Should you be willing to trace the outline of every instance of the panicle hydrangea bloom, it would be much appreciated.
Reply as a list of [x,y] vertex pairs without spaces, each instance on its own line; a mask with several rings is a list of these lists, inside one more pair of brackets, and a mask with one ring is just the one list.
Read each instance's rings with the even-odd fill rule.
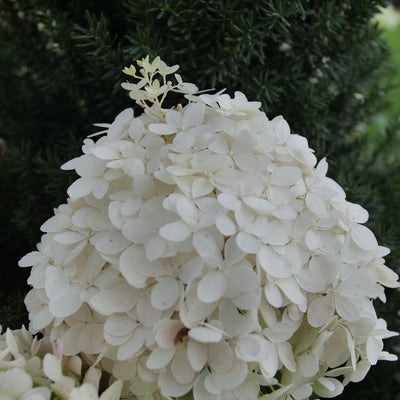
[[116,381],[98,397],[98,394],[101,372],[98,368],[90,367],[82,376],[82,359],[75,355],[70,357],[63,356],[57,341],[52,344],[45,338],[38,340],[23,327],[22,329],[12,331],[8,329],[4,334],[0,335],[0,399],[5,400],[48,400],[56,398],[62,400],[119,400],[122,388],[122,381]]
[[[397,275],[383,263],[389,250],[378,245],[375,236],[364,224],[369,215],[361,206],[348,202],[342,188],[327,176],[327,163],[324,158],[318,163],[305,138],[291,133],[287,122],[280,115],[270,121],[260,109],[260,102],[249,102],[243,93],[237,91],[232,98],[222,92],[215,94],[202,93],[175,73],[176,85],[166,79],[179,67],[169,67],[157,57],[152,63],[147,57],[139,62],[139,73],[133,65],[123,71],[140,81],[122,85],[145,111],[136,117],[131,107],[122,111],[111,124],[97,124],[104,128],[98,141],[87,138],[82,146],[83,155],[65,163],[61,168],[76,171],[79,177],[68,189],[69,198],[41,228],[44,234],[38,248],[20,260],[20,267],[32,267],[29,283],[33,288],[26,297],[31,332],[41,331],[52,341],[61,341],[64,356],[81,355],[124,382],[123,395],[140,400],[186,398],[198,400],[299,400],[308,399],[313,392],[322,397],[334,397],[342,392],[345,384],[362,380],[370,367],[382,359],[397,359],[383,350],[382,340],[396,334],[387,330],[385,321],[376,317],[372,299],[385,300],[384,287],[398,288]],[[162,108],[163,99],[171,90],[183,93],[188,103],[169,109]]]

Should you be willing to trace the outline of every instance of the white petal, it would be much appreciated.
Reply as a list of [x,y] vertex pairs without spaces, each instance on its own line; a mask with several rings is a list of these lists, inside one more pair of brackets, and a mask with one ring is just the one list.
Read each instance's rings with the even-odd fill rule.
[[132,337],[128,341],[123,344],[119,346],[117,354],[117,359],[121,361],[127,360],[132,358],[140,351],[143,346],[145,341],[144,335],[142,329],[136,329]]
[[192,234],[192,229],[185,222],[180,220],[175,222],[169,223],[160,228],[159,233],[162,237],[170,241],[176,242],[180,242],[186,240]]
[[158,386],[160,387],[162,395],[178,398],[182,396],[191,390],[194,382],[187,384],[178,383],[174,378],[171,372],[168,370],[161,374],[158,379]]
[[276,210],[277,206],[268,200],[256,197],[244,197],[243,200],[246,205],[258,213],[262,215],[269,215]]
[[64,244],[72,244],[77,243],[84,239],[85,239],[86,236],[78,232],[71,231],[67,231],[54,235],[54,237],[53,237],[56,242]]
[[92,151],[93,154],[97,157],[104,160],[111,160],[119,158],[120,156],[119,152],[110,146],[105,145],[103,146],[96,146]]
[[189,361],[185,346],[179,346],[171,364],[171,371],[177,382],[184,384],[188,384],[193,381],[195,375],[195,371],[193,370]]
[[21,267],[30,267],[38,263],[42,260],[42,256],[40,252],[38,251],[33,251],[28,253],[24,256],[18,261],[18,265]]
[[202,177],[195,179],[192,186],[192,194],[193,198],[198,198],[206,195],[210,193],[215,187],[213,183],[208,179],[203,177]]
[[324,325],[330,321],[334,314],[334,307],[333,300],[331,295],[324,296],[318,297],[311,302],[308,308],[307,316],[309,324],[313,327],[320,327]]
[[297,357],[297,362],[299,370],[300,373],[305,377],[311,377],[317,374],[319,370],[319,365],[318,360],[314,354],[310,354],[306,353],[302,355]]
[[205,303],[211,303],[216,301],[221,298],[224,294],[227,286],[227,277],[223,272],[219,271],[213,271],[206,274],[201,280],[198,286],[197,294],[200,300]]
[[222,334],[218,331],[208,327],[195,327],[197,328],[190,329],[188,333],[189,337],[192,339],[197,341],[201,343],[214,343],[219,342],[222,338]]
[[285,341],[286,342],[282,342],[277,345],[279,358],[287,369],[291,372],[296,372],[296,365],[291,344],[290,343]]
[[78,198],[83,197],[91,193],[98,179],[96,178],[80,178],[70,185],[67,191],[68,195],[72,198]]
[[156,370],[164,368],[165,366],[169,364],[175,354],[176,348],[166,349],[156,348],[150,355],[146,363],[147,368]]
[[361,248],[365,250],[371,251],[375,250],[378,246],[377,240],[372,232],[367,227],[363,225],[355,224],[352,228],[351,232],[351,236],[355,243]]
[[237,357],[242,360],[247,362],[258,361],[262,350],[261,342],[256,335],[249,335],[238,339],[235,350]]
[[164,310],[168,309],[174,305],[178,298],[179,294],[179,287],[176,280],[172,278],[164,278],[157,283],[153,288],[151,294],[151,302],[154,307],[159,310]]
[[206,231],[197,231],[193,236],[193,244],[199,255],[208,263],[213,266],[222,264],[221,250],[218,246],[216,241],[212,234]]
[[257,238],[245,232],[239,232],[236,238],[236,242],[238,246],[243,252],[251,254],[257,254],[260,248],[260,243]]
[[102,179],[98,179],[94,186],[93,187],[93,196],[97,199],[102,199],[105,195],[109,187],[109,183],[106,180]]
[[290,276],[292,272],[290,263],[286,258],[282,256],[277,254],[270,246],[262,246],[257,256],[257,258],[262,268],[269,274],[273,277],[278,278],[284,278]]
[[215,222],[218,229],[224,236],[230,236],[235,234],[236,232],[236,226],[230,218],[226,215],[220,215],[216,218]]
[[91,306],[98,312],[103,315],[110,315],[115,312],[126,312],[135,306],[138,299],[138,293],[136,289],[127,284],[119,284],[109,288],[101,291],[92,297],[90,301]]
[[202,370],[205,365],[207,361],[207,345],[194,340],[189,340],[187,347],[187,353],[189,361],[193,370],[198,372]]
[[313,385],[314,390],[317,395],[326,398],[330,398],[335,397],[342,393],[343,391],[343,385],[336,379],[332,378],[320,377]]
[[62,289],[58,292],[50,299],[49,306],[50,311],[55,317],[64,318],[71,315],[77,311],[80,307],[82,305],[82,301],[80,297],[81,291],[82,293],[82,288],[77,286],[73,286]]
[[240,209],[242,202],[235,197],[235,196],[228,193],[220,193],[217,198],[219,203],[227,209],[236,211]]
[[293,166],[284,166],[275,168],[271,175],[271,183],[278,186],[289,186],[294,185],[300,178],[301,180],[302,173],[301,169],[297,167]]
[[232,367],[234,356],[229,344],[225,341],[222,341],[218,343],[213,343],[209,344],[208,349],[208,364],[214,371],[223,373],[227,371]]
[[345,297],[336,294],[335,299],[335,306],[338,313],[341,317],[348,321],[356,321],[359,317],[359,313],[355,302]]

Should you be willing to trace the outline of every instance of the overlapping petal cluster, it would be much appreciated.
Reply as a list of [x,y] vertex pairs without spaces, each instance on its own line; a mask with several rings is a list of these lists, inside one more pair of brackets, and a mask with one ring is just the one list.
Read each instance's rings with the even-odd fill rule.
[[61,400],[119,400],[122,388],[122,381],[115,381],[99,398],[98,394],[99,384],[101,374],[100,370],[93,367],[89,368],[83,376],[82,371],[82,360],[78,356],[64,357],[56,341],[52,346],[46,338],[38,340],[34,337],[24,328],[12,332],[9,328],[0,338],[0,399],[5,400],[48,400],[56,398]]
[[[369,215],[361,206],[348,202],[342,188],[328,176],[325,158],[318,163],[305,138],[293,133],[282,116],[269,120],[260,109],[260,102],[249,102],[241,91],[233,95],[196,93],[194,85],[184,84],[178,75],[174,86],[164,77],[176,71],[177,67],[168,67],[158,58],[151,63],[146,58],[140,62],[140,76],[132,66],[124,72],[141,79],[139,84],[123,84],[145,111],[136,117],[132,109],[122,111],[111,124],[101,124],[105,134],[96,141],[90,138],[84,140],[83,155],[64,164],[62,168],[75,170],[80,177],[68,188],[69,198],[41,228],[44,234],[37,250],[26,255],[20,262],[20,266],[33,266],[28,283],[33,287],[26,299],[33,332],[41,331],[52,340],[60,340],[65,356],[82,354],[124,383],[123,395],[137,399],[170,399],[186,396],[199,400],[309,399],[313,391],[324,397],[333,397],[341,393],[345,384],[362,380],[369,368],[380,359],[396,359],[383,350],[382,339],[394,335],[376,315],[372,300],[378,298],[385,302],[384,287],[398,287],[397,275],[383,263],[389,250],[378,245],[374,235],[364,224]],[[185,93],[188,104],[163,110],[162,101],[170,89]]]

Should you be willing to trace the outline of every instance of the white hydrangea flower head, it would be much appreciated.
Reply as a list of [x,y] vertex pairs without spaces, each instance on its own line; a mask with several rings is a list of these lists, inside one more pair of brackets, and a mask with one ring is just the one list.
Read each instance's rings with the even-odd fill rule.
[[[387,330],[385,322],[377,317],[371,300],[378,298],[385,302],[384,287],[399,288],[398,276],[383,263],[389,250],[378,245],[374,235],[364,224],[369,215],[361,206],[348,202],[342,188],[327,176],[327,163],[324,158],[318,163],[305,138],[291,133],[288,123],[280,116],[270,120],[260,110],[260,102],[249,102],[243,93],[237,91],[232,98],[225,93],[204,94],[175,74],[175,85],[166,77],[177,72],[178,66],[169,67],[158,58],[151,62],[146,58],[138,62],[140,72],[131,66],[123,71],[139,81],[122,85],[145,111],[136,117],[132,109],[123,110],[111,124],[97,124],[104,128],[98,141],[89,138],[84,141],[81,156],[67,162],[61,168],[75,170],[80,177],[68,188],[69,198],[41,228],[44,234],[38,248],[20,260],[20,267],[32,267],[29,283],[33,287],[26,298],[32,332],[42,331],[49,340],[61,342],[64,356],[80,356],[124,382],[123,395],[133,399],[256,400],[304,400],[315,394],[331,398],[341,393],[347,383],[362,380],[369,368],[381,359],[394,360],[395,356],[383,351],[382,340],[396,334]],[[182,93],[188,104],[163,109],[163,100],[171,90]]]
[[39,340],[22,327],[22,329],[12,331],[8,329],[4,334],[0,335],[0,399],[5,400],[49,400],[55,398],[62,400],[119,400],[122,388],[122,381],[114,381],[100,396],[98,395],[101,372],[98,368],[91,366],[82,375],[82,359],[75,355],[70,357],[63,356],[62,351],[57,341],[52,344],[45,338]]

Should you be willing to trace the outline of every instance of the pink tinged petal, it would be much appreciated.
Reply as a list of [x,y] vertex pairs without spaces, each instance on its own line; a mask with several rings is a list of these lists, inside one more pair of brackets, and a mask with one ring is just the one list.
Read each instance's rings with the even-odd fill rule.
[[290,276],[292,272],[290,263],[286,258],[282,256],[277,254],[271,247],[267,246],[262,246],[257,256],[258,261],[263,269],[270,275],[275,278],[284,278]]
[[154,307],[159,310],[166,310],[172,307],[176,302],[178,298],[179,294],[179,287],[177,281],[173,278],[162,278],[153,288],[151,294],[151,302]]
[[296,363],[294,358],[293,351],[291,344],[289,342],[283,341],[285,342],[282,342],[277,345],[278,353],[279,357],[283,364],[290,372],[295,373],[296,371]]
[[282,307],[283,303],[283,299],[282,294],[277,285],[271,282],[267,282],[264,289],[266,300],[267,298],[268,303],[274,307],[278,308]]
[[86,236],[80,233],[72,231],[66,231],[68,232],[64,232],[54,235],[53,238],[57,243],[66,244],[72,244],[77,243],[85,239],[87,237]]
[[134,288],[127,284],[123,283],[101,291],[92,297],[90,301],[90,305],[98,312],[103,315],[110,315],[116,312],[126,312],[135,306],[138,299],[138,291]]
[[106,180],[102,179],[98,179],[94,186],[93,187],[93,196],[97,199],[102,199],[105,195],[109,187],[109,183]]
[[193,244],[196,250],[201,257],[209,264],[213,266],[222,264],[221,249],[217,245],[216,241],[211,233],[204,231],[196,231],[193,236]]
[[262,350],[261,342],[256,335],[247,335],[249,336],[244,336],[238,339],[236,344],[235,351],[237,357],[245,362],[249,362],[258,361]]
[[166,349],[156,348],[156,349],[152,351],[152,352],[148,358],[145,366],[151,370],[158,370],[163,368],[168,365],[174,356],[176,351],[176,348]]
[[313,389],[315,393],[319,396],[326,398],[332,398],[337,396],[342,393],[344,388],[342,383],[340,383],[337,379],[333,378],[319,377],[313,385]]
[[260,244],[259,240],[252,235],[248,233],[244,232],[239,232],[236,237],[236,242],[238,246],[243,252],[251,254],[257,254],[260,248]]
[[275,185],[284,187],[294,185],[297,181],[301,179],[302,175],[302,172],[300,168],[293,166],[284,166],[275,168],[271,175],[271,183]]
[[323,326],[329,322],[333,318],[335,309],[333,299],[331,295],[324,296],[318,297],[311,302],[308,308],[307,315],[308,321],[311,326],[316,328]]
[[78,343],[80,351],[86,354],[99,354],[104,349],[105,345],[103,330],[103,324],[92,324],[83,328],[79,336]]
[[116,159],[120,157],[120,153],[116,150],[110,146],[105,145],[103,146],[96,146],[92,151],[93,154],[97,157],[104,160],[111,160]]
[[177,350],[171,364],[171,371],[174,377],[178,383],[183,384],[188,384],[192,382],[195,376],[195,372],[192,368],[187,355],[186,346],[178,346]]
[[158,345],[162,348],[166,348],[166,349],[175,347],[176,345],[175,341],[176,341],[177,334],[185,328],[185,326],[180,320],[176,320],[165,319],[160,321],[155,330],[155,339]]
[[180,242],[185,240],[190,237],[192,233],[192,229],[188,224],[181,220],[175,222],[169,223],[160,228],[159,233],[162,237],[170,241],[175,242]]
[[215,329],[213,329],[209,327],[195,327],[197,328],[190,329],[188,333],[188,336],[192,339],[198,342],[203,343],[216,343],[221,341],[222,337],[222,333],[219,331]]
[[227,341],[222,341],[218,343],[213,343],[208,346],[208,366],[214,371],[223,373],[227,371],[231,368],[233,363],[234,355],[230,346]]
[[312,354],[306,353],[302,355],[297,357],[297,362],[298,372],[305,377],[311,377],[317,374],[319,370],[319,362],[316,356]]
[[206,274],[201,280],[198,286],[197,293],[200,300],[205,303],[212,303],[220,299],[224,295],[227,285],[227,277],[223,272],[219,271],[213,271]]
[[168,370],[160,375],[157,382],[163,396],[170,396],[175,398],[179,398],[187,393],[191,390],[193,386],[193,381],[187,384],[183,384],[176,381],[170,370]]
[[82,288],[77,286],[71,286],[63,289],[56,293],[50,300],[49,305],[49,309],[52,314],[56,317],[63,318],[70,316],[78,310],[82,304],[82,299],[81,301],[80,295],[82,291]]
[[26,267],[30,267],[42,261],[43,257],[39,251],[32,251],[23,256],[18,262],[19,266],[24,268]]
[[377,241],[373,233],[365,225],[354,224],[351,230],[351,236],[355,243],[361,248],[368,251],[373,251],[377,249],[378,245]]
[[358,320],[359,316],[358,308],[357,307],[355,303],[351,300],[345,297],[336,294],[335,299],[335,305],[337,313],[343,318],[348,321],[354,321]]
[[231,219],[226,215],[219,215],[215,220],[216,225],[218,230],[225,236],[230,236],[235,234],[237,229],[236,226]]
[[207,344],[201,343],[197,341],[193,340],[189,340],[187,346],[187,353],[188,359],[193,370],[197,372],[201,371],[205,365],[207,361]]
[[144,334],[142,329],[136,329],[132,337],[128,341],[123,344],[119,346],[117,354],[117,359],[121,361],[128,360],[132,358],[141,350],[143,346],[145,341]]

